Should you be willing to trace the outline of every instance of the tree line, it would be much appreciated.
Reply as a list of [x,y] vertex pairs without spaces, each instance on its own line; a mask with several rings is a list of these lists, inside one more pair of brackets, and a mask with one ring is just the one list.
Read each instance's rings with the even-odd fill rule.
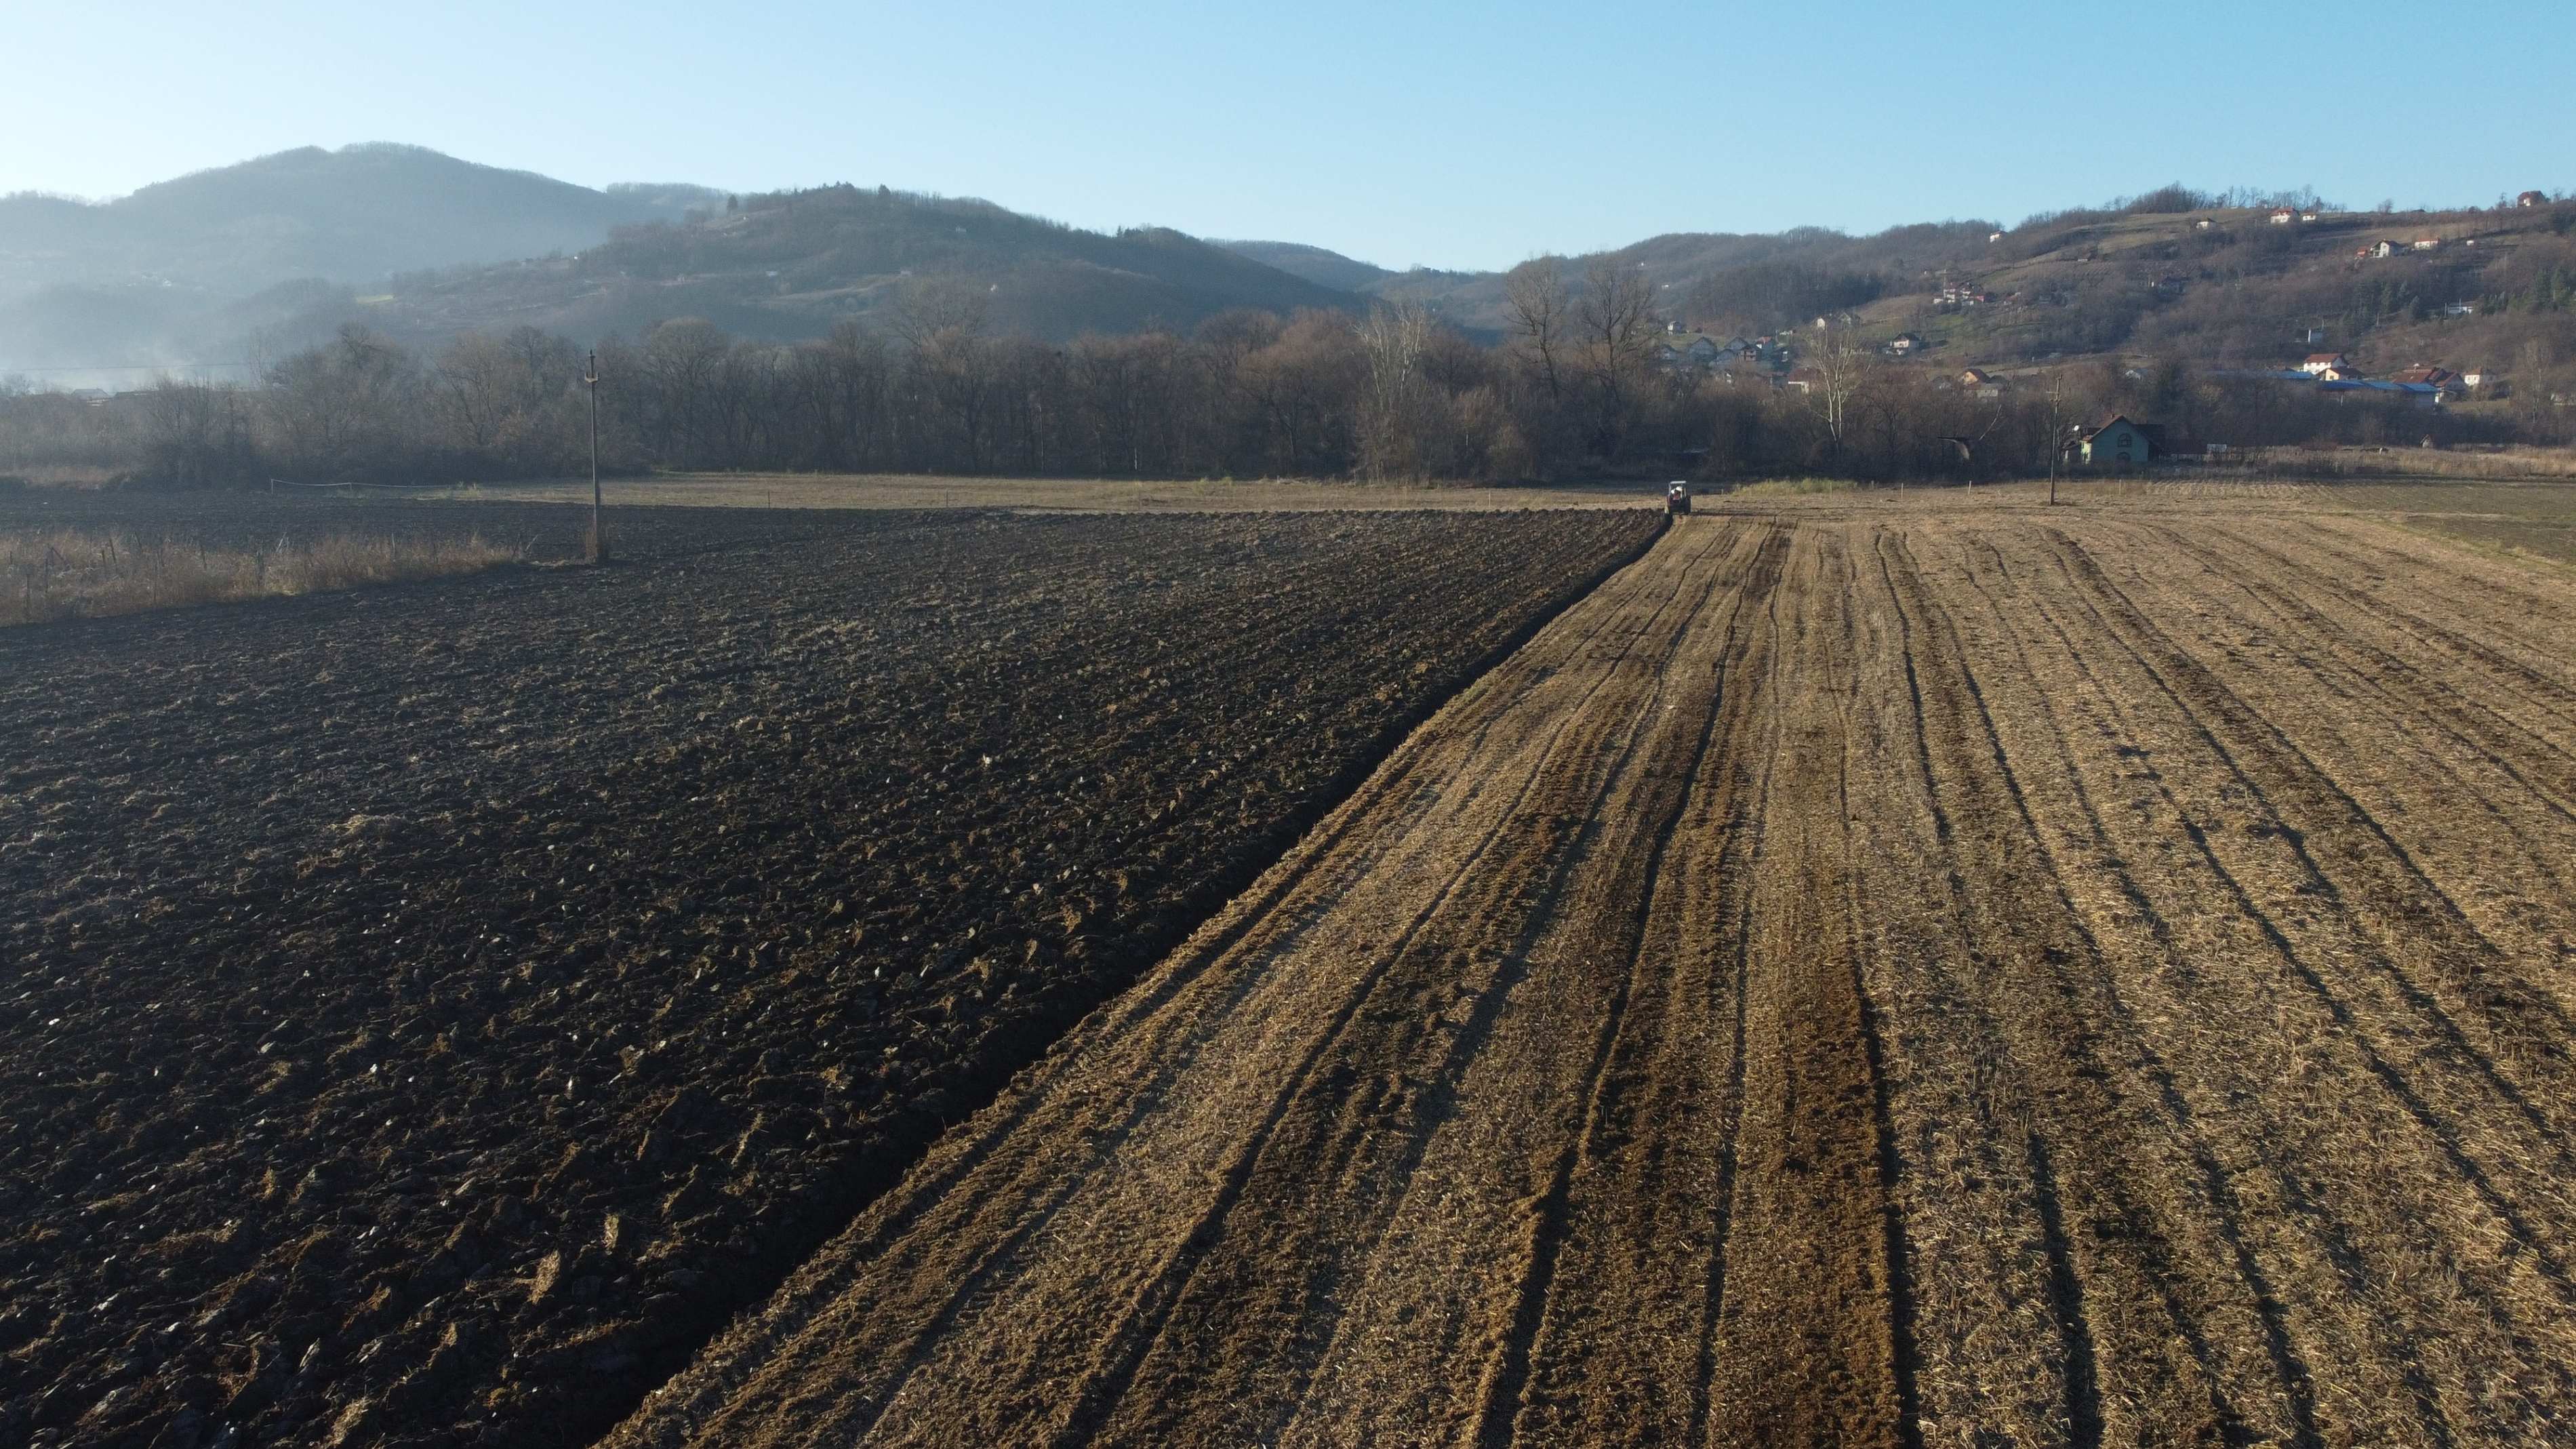
[[[1382,306],[1370,313],[1228,311],[1191,330],[1084,336],[1064,345],[990,331],[972,287],[916,285],[874,323],[846,320],[820,340],[785,345],[734,338],[705,320],[679,319],[597,345],[601,447],[606,468],[1164,477],[1333,476],[1491,481],[1613,475],[1720,478],[1822,473],[1870,479],[1995,477],[2044,471],[2071,425],[2119,410],[2172,422],[2178,434],[2236,442],[2368,441],[2428,425],[2201,380],[2181,366],[2068,368],[2002,391],[1952,385],[1940,366],[1893,362],[1851,328],[1801,329],[1787,377],[1669,367],[1651,285],[1637,269],[1604,259],[1579,276],[1545,260],[1509,275],[1506,336],[1479,342],[1417,306]],[[27,390],[0,397],[0,474],[67,467],[169,488],[255,485],[269,479],[411,483],[569,475],[587,465],[585,350],[536,328],[462,336],[430,352],[351,326],[327,343],[282,359],[248,387],[170,379],[103,405]]]

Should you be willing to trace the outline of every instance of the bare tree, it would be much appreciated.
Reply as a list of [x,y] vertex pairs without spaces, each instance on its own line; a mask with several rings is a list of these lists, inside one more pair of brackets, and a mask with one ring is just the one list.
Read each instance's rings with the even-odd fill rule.
[[1515,331],[1527,349],[1551,406],[1562,399],[1561,357],[1567,347],[1566,335],[1571,325],[1571,305],[1560,265],[1554,257],[1531,258],[1513,269],[1505,278],[1506,310]]
[[417,363],[399,346],[361,326],[349,324],[328,344],[286,358],[268,371],[267,414],[283,459],[293,468],[320,477],[342,475],[378,464],[403,465],[413,455]]
[[1417,303],[1409,302],[1376,308],[1361,325],[1360,338],[1368,369],[1360,423],[1362,470],[1374,480],[1423,477],[1427,457],[1427,404],[1433,392],[1423,374],[1423,363],[1431,343],[1432,327],[1427,311]]
[[236,390],[214,386],[202,379],[185,381],[161,376],[142,401],[141,420],[146,472],[164,484],[184,488],[205,487],[220,481],[245,461],[249,452],[247,421]]
[[1653,345],[1653,286],[1641,268],[1604,256],[1595,259],[1587,271],[1585,288],[1574,310],[1594,403],[1593,446],[1603,458],[1616,454],[1634,396],[1648,369]]
[[1822,428],[1827,455],[1837,462],[1844,456],[1860,404],[1875,377],[1877,351],[1863,340],[1847,318],[1829,316],[1811,334],[1813,339],[1804,361],[1809,375],[1805,403]]

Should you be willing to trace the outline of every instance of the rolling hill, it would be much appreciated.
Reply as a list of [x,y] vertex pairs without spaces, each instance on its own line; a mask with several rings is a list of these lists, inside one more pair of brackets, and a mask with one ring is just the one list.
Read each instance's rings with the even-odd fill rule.
[[894,324],[907,299],[937,289],[948,308],[970,301],[990,330],[1062,339],[1087,331],[1124,332],[1157,325],[1185,329],[1228,308],[1352,308],[1357,297],[1176,231],[1149,227],[1102,233],[1077,229],[983,202],[841,185],[742,198],[739,209],[695,223],[622,228],[606,243],[573,257],[399,278],[381,312],[392,329],[435,336],[505,317],[580,336],[639,331],[669,316],[701,316],[741,335],[777,340],[820,336],[843,318],[861,317]]

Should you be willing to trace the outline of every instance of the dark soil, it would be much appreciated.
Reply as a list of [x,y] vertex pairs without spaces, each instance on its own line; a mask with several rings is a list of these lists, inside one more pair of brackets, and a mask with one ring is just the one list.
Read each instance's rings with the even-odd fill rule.
[[[1443,697],[1648,540],[1662,520],[1645,513],[1032,518],[673,510],[624,516],[619,569],[529,569],[414,586],[0,632],[0,1444],[581,1443],[607,1426],[1061,1033],[1250,881]],[[579,509],[397,504],[327,510],[541,541],[540,555],[578,550]],[[326,510],[138,511],[251,531]]]

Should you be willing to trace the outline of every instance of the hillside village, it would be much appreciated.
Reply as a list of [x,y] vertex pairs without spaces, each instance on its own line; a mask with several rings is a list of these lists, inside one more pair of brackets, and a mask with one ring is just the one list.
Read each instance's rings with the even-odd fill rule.
[[[2531,323],[2565,309],[2564,272],[2515,266],[2525,248],[2562,249],[2574,209],[2532,189],[2487,210],[2408,214],[2345,211],[2314,205],[2231,208],[2025,224],[2036,237],[1993,229],[1983,239],[1991,260],[1924,267],[1912,287],[1770,333],[1706,330],[1679,316],[1667,321],[1655,357],[1666,376],[1791,394],[1814,388],[1817,374],[1802,361],[1802,343],[1833,327],[1864,338],[1883,379],[1998,404],[2073,366],[2138,384],[2159,366],[2183,366],[2204,385],[2275,405],[2346,403],[2428,413],[2502,408],[2514,397],[2512,361],[2537,364],[2542,389],[2521,401],[2562,411],[2576,406],[2576,389],[2548,366],[2569,361],[2564,348],[2533,344]],[[2311,302],[2265,334],[2233,330],[2218,347],[2146,347],[2157,315],[2181,311],[2186,298],[2256,300],[2266,291]],[[2056,318],[2102,305],[2107,295],[2136,305],[2128,347],[2057,347]],[[2380,287],[2401,303],[2361,325],[2313,302]],[[2540,271],[2537,296],[2510,287],[2516,272]],[[2229,256],[2250,238],[2263,266]],[[2226,448],[2223,440],[2192,440],[2198,447]]]

